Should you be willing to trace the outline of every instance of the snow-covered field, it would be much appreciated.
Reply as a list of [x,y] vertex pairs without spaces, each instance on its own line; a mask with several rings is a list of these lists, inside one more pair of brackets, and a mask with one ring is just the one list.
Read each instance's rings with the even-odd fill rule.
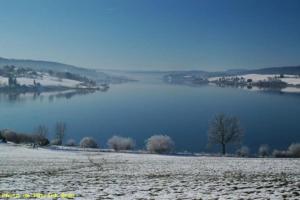
[[0,193],[7,193],[72,193],[76,195],[76,199],[194,199],[300,199],[300,159],[278,159],[244,158],[204,157],[193,157],[167,156],[144,154],[114,153],[74,151],[64,151],[44,149],[30,149],[29,147],[0,144]]

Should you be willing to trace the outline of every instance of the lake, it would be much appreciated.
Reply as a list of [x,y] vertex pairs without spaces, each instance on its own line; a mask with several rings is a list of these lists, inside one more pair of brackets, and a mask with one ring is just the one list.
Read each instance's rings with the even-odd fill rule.
[[138,148],[144,148],[144,141],[153,134],[166,134],[172,137],[175,142],[177,151],[188,151],[192,152],[213,151],[218,149],[207,149],[207,131],[209,123],[215,114],[222,112],[231,115],[238,116],[245,131],[244,144],[250,147],[252,153],[256,152],[260,144],[269,144],[272,148],[281,149],[287,148],[291,142],[300,142],[300,95],[258,92],[232,88],[223,88],[212,86],[193,87],[178,85],[170,85],[153,81],[145,81],[114,85],[106,92],[98,92],[82,95],[46,95],[34,96],[29,94],[13,97],[4,94],[0,94],[0,129],[8,128],[23,132],[31,132],[40,124],[48,125],[52,137],[56,121],[65,121],[67,125],[67,138],[73,138],[78,141],[85,136],[92,136],[98,141],[101,147],[106,147],[106,141],[113,135],[129,136],[135,140]]

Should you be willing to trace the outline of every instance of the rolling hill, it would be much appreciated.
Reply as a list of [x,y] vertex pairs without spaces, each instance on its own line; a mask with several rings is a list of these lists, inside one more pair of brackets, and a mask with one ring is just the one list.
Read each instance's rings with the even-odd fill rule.
[[50,70],[57,72],[68,72],[79,75],[84,76],[90,79],[94,80],[99,83],[120,83],[130,81],[130,80],[125,77],[121,77],[110,75],[106,73],[92,69],[85,68],[67,64],[57,62],[47,61],[38,60],[20,59],[11,59],[0,57],[0,68],[8,65],[12,65],[18,67],[29,68],[38,71],[46,72]]

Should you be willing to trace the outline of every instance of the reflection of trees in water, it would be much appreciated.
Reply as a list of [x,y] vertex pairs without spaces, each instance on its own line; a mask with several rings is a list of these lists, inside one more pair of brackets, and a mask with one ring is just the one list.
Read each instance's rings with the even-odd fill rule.
[[80,96],[94,93],[97,91],[105,92],[109,89],[107,88],[99,90],[91,89],[81,89],[71,90],[56,92],[51,92],[50,94],[46,92],[45,93],[33,92],[24,93],[18,92],[0,92],[0,102],[21,103],[23,103],[29,100],[37,101],[38,100],[42,102],[46,99],[50,102],[54,102],[55,99],[70,99],[75,96]]
[[9,94],[8,96],[8,100],[11,101],[18,101],[22,100],[19,98],[19,94],[18,94],[12,93],[14,94]]
[[72,91],[66,92],[54,94],[53,95],[49,95],[48,99],[51,103],[54,99],[63,99],[61,98],[69,99],[77,95],[84,95],[93,93],[98,90],[76,90]]
[[25,99],[21,97],[23,95],[20,93],[0,93],[0,102],[15,102],[20,103],[18,102],[23,102]]

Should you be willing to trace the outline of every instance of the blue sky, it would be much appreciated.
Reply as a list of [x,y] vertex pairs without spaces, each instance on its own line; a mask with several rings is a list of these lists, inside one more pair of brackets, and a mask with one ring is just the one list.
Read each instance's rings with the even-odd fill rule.
[[33,59],[57,61],[85,67],[115,69],[185,69],[218,70],[234,68],[254,68],[274,66],[300,65],[300,0],[22,0],[0,0],[0,57]]

